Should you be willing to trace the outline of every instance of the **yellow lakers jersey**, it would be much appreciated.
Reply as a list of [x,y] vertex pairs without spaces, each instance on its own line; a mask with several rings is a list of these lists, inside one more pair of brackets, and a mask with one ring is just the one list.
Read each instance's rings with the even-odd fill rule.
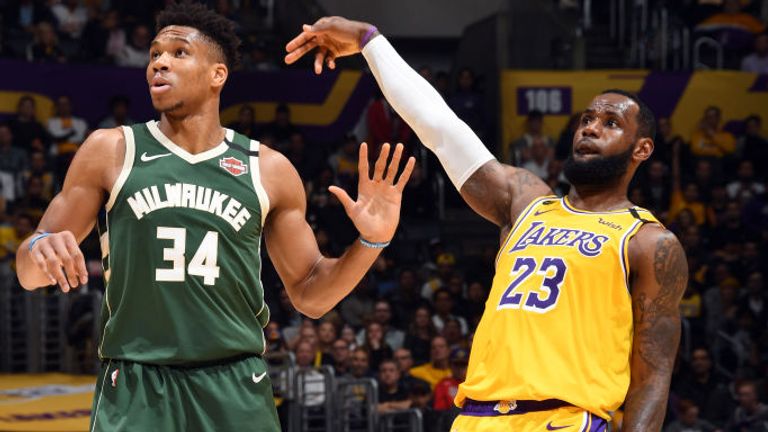
[[479,401],[560,399],[605,418],[623,402],[630,382],[629,364],[633,332],[631,301],[628,282],[629,268],[627,244],[645,222],[659,223],[647,209],[635,208],[609,212],[588,212],[573,208],[564,197],[546,196],[533,201],[519,217],[499,251],[493,285],[473,341],[466,381],[460,387],[455,401],[460,407],[466,397]]

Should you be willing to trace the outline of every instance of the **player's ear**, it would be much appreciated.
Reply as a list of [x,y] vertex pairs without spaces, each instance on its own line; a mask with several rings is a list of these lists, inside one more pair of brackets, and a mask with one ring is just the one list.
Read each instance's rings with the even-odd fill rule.
[[635,143],[635,147],[633,153],[634,157],[642,161],[649,159],[653,152],[654,148],[654,141],[650,138],[642,138]]
[[228,70],[227,66],[223,63],[214,63],[212,67],[211,73],[212,79],[212,86],[219,88],[223,87],[227,79],[228,75]]

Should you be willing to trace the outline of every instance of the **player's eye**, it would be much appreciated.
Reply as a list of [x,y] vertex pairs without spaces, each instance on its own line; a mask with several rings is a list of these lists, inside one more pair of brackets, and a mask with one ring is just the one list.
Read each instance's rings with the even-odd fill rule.
[[616,127],[618,126],[618,122],[616,120],[610,119],[606,122],[606,124],[607,126],[612,127]]
[[181,57],[187,54],[185,49],[177,49],[175,53],[176,58],[177,57]]
[[158,58],[159,58],[160,55],[158,51],[152,51],[150,54],[151,59],[154,60]]
[[591,117],[587,116],[583,116],[581,122],[582,125],[586,125],[590,123],[592,121]]

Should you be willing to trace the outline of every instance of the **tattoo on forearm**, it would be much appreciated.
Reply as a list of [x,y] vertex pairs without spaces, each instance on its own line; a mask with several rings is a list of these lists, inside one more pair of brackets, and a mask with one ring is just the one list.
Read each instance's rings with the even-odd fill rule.
[[659,287],[655,296],[650,299],[647,293],[633,294],[633,305],[635,333],[635,355],[640,356],[633,361],[632,384],[626,399],[626,416],[625,431],[660,431],[663,422],[664,412],[674,360],[680,337],[679,302],[686,287],[688,274],[686,259],[681,245],[671,233],[666,232],[657,240],[653,260],[654,278]]
[[649,302],[645,293],[639,295],[634,299],[635,307],[635,331],[639,348],[639,352],[643,359],[650,367],[662,372],[670,372],[672,367],[679,340],[679,301],[687,283],[687,262],[682,247],[672,234],[669,233],[660,237],[657,243],[654,255],[654,272],[655,278],[660,287],[658,295]]

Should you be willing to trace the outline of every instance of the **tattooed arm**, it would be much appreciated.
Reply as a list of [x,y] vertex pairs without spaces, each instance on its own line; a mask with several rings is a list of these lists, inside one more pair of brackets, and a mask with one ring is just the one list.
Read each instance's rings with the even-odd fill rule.
[[680,325],[679,304],[687,284],[688,274],[687,261],[683,250],[675,235],[657,225],[645,225],[629,244],[629,257],[632,270],[632,294],[634,333],[631,363],[631,381],[625,401],[625,413],[622,432],[655,432],[661,430],[666,409],[672,370],[680,338]]

